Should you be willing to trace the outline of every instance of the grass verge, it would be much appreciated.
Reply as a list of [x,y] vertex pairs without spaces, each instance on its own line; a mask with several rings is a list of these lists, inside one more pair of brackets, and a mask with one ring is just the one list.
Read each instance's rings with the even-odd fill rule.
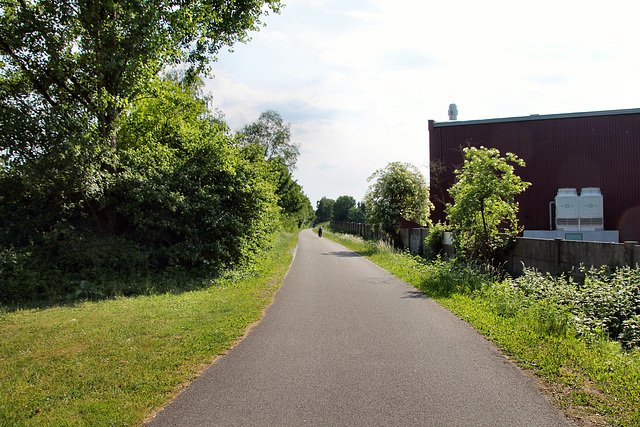
[[424,263],[413,257],[398,253],[383,245],[364,241],[354,236],[333,233],[325,230],[327,237],[361,254],[404,281],[426,293],[495,343],[519,365],[533,373],[540,388],[550,401],[578,426],[640,426],[640,351],[624,352],[618,343],[602,339],[585,341],[570,330],[560,326],[553,308],[542,303],[532,308],[524,309],[508,306],[514,301],[500,301],[499,282],[493,280],[491,274],[473,274],[463,268],[454,272],[445,262]]
[[81,303],[71,307],[58,307],[41,310],[23,310],[0,313],[0,426],[30,426],[35,425],[64,426],[101,425],[127,426],[139,424],[159,408],[241,337],[249,326],[261,318],[263,310],[271,301],[287,271],[297,239],[295,235],[283,234],[274,248],[249,270],[229,276],[206,289],[191,292]]

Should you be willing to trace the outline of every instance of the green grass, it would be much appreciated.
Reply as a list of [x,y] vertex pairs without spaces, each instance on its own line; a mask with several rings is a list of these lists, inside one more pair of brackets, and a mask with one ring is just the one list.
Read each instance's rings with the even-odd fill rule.
[[287,271],[296,241],[296,235],[283,235],[274,248],[251,269],[212,284],[209,288],[192,292],[81,303],[74,306],[34,310],[6,311],[0,314],[0,426],[40,425],[57,426],[104,425],[127,426],[138,424],[164,405],[218,356],[231,347],[244,333],[250,325],[260,319]]
[[555,406],[580,426],[640,426],[640,351],[623,351],[619,343],[608,341],[603,338],[585,340],[567,328],[561,313],[554,306],[542,301],[525,308],[518,306],[517,300],[501,298],[500,288],[502,279],[492,271],[482,271],[466,266],[454,266],[443,261],[428,263],[402,253],[397,253],[384,245],[364,241],[360,238],[326,231],[326,236],[361,254],[406,282],[426,293],[495,343],[520,366],[534,373],[541,390]]

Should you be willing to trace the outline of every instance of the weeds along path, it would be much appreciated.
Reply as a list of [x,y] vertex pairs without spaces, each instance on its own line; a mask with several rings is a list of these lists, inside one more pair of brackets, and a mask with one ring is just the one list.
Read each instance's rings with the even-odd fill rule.
[[300,233],[296,256],[281,288],[263,320],[234,348],[214,364],[150,422],[149,426],[312,425],[361,426],[365,425],[476,426],[564,426],[567,422],[545,399],[527,376],[504,357],[502,353],[465,323],[417,291],[365,259],[337,244],[306,230]]

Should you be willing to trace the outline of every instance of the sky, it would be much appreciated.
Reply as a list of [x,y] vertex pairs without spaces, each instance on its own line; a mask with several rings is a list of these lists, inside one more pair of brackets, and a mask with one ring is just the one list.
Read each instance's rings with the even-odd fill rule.
[[214,107],[223,111],[227,124],[235,131],[256,120],[263,110],[276,110],[291,127],[291,142],[300,145],[300,155],[293,175],[314,207],[323,196],[334,200],[346,194],[361,202],[370,184],[368,177],[394,160],[416,165],[428,181],[429,146],[428,120],[447,121],[448,104],[455,103],[459,110],[458,120],[469,120],[635,108],[640,108],[640,34],[637,20],[640,5],[637,1],[543,0],[532,2],[492,0],[397,0],[283,0],[283,11],[263,18],[266,27],[253,34],[251,42],[234,46],[233,52],[221,51],[213,68],[214,77],[204,81],[212,94]]

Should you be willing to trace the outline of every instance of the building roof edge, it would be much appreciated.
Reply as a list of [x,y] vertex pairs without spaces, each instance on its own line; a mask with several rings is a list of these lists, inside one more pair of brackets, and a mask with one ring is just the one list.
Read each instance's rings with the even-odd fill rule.
[[634,114],[640,114],[640,108],[633,109],[609,110],[602,111],[584,112],[558,114],[540,115],[535,114],[529,116],[525,116],[505,118],[485,119],[461,121],[450,121],[442,122],[432,121],[435,128],[440,127],[458,126],[482,124],[515,122],[530,121],[557,119],[581,118],[601,116],[608,116]]

